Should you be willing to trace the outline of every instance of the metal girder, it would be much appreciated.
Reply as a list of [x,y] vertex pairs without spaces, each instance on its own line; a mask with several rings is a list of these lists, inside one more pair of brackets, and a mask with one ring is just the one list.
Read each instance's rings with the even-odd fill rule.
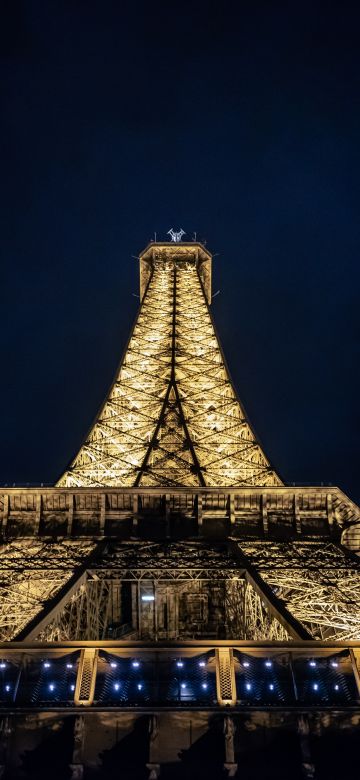
[[[4,546],[0,555],[2,562],[2,586],[1,639],[30,638],[42,636],[64,638],[101,638],[106,636],[112,589],[115,582],[126,581],[186,582],[227,581],[227,614],[233,616],[228,626],[228,635],[251,638],[284,637],[356,639],[360,633],[360,562],[337,545],[305,541],[281,543],[262,540],[232,540],[229,549],[225,544],[214,545],[198,542],[166,543],[64,541],[52,544],[47,541],[20,540]],[[247,589],[242,592],[238,581],[247,582]]]
[[256,588],[245,578],[241,580],[237,579],[227,580],[225,600],[226,605],[227,637],[233,639],[241,637],[247,640],[255,641],[267,639],[273,641],[286,641],[291,640],[297,635],[292,626],[286,629],[287,622],[284,618],[278,619],[275,614],[279,614],[260,591]]
[[74,572],[79,570],[84,561],[96,547],[96,543],[88,540],[65,540],[53,543],[37,538],[16,540],[0,548],[0,562],[1,580],[0,595],[1,599],[0,622],[0,641],[13,639],[26,631],[26,627],[39,618],[44,609],[70,582]]
[[147,569],[133,568],[135,569],[119,569],[91,570],[91,574],[95,574],[100,580],[108,580],[116,577],[118,579],[122,581],[130,581],[153,580],[161,582],[190,581],[195,581],[199,580],[206,581],[210,581],[215,578],[219,580],[226,580],[235,578],[244,575],[244,570],[238,569],[228,569],[222,572],[212,569],[184,569],[166,571],[155,567],[151,567]]
[[202,578],[202,572],[205,578],[216,576],[222,579],[231,576],[233,570],[238,571],[238,561],[235,556],[230,553],[227,543],[213,544],[198,541],[161,543],[148,541],[118,542],[110,540],[103,555],[96,562],[95,568],[97,577],[110,576],[123,576],[133,578],[136,571],[135,579],[139,579],[145,576],[156,579]]
[[[0,554],[0,566],[2,567],[0,634],[1,640],[26,639],[34,638],[51,619],[52,615],[63,606],[86,579],[86,570],[103,548],[106,542],[98,542],[66,540],[54,543],[44,541],[29,539],[17,541],[4,546]],[[4,567],[1,566],[2,559],[5,559]]]
[[[16,639],[30,641],[38,637],[57,615],[60,615],[65,606],[69,603],[76,594],[83,591],[88,579],[88,569],[101,554],[106,546],[106,541],[100,541],[71,576],[55,594],[50,598],[48,598],[41,612],[37,615],[16,635]],[[87,638],[98,638],[99,634],[97,632],[95,637],[90,636]]]
[[[58,609],[52,611],[27,638],[40,641],[95,640],[108,638],[108,629],[112,619],[112,613],[115,591],[120,592],[121,583],[118,579],[106,580],[97,580],[86,579],[78,589],[71,592],[67,601],[59,603]],[[235,639],[287,641],[300,636],[300,630],[297,634],[291,625],[277,612],[257,586],[255,589],[238,571],[236,575],[226,580],[225,606],[227,637]],[[147,573],[142,580],[136,580],[135,572],[131,582],[151,581]],[[175,577],[172,582],[180,585],[190,581]],[[126,633],[137,632],[135,627],[127,626]],[[169,579],[155,580],[157,584],[169,582]],[[214,577],[205,580],[214,582]]]
[[245,577],[248,583],[257,595],[264,606],[283,628],[288,636],[300,639],[310,639],[311,635],[306,629],[287,608],[285,604],[275,593],[269,586],[267,582],[261,575],[261,571],[254,567],[248,557],[244,555],[244,551],[242,546],[235,542],[231,544],[231,550],[238,555],[239,561],[246,568]]
[[249,564],[284,607],[313,638],[320,639],[356,640],[360,638],[360,561],[339,546],[331,543],[304,541],[279,542],[243,540],[238,544]]
[[35,629],[33,633],[38,641],[52,642],[57,641],[91,640],[106,639],[113,606],[113,591],[119,584],[113,581],[93,580],[88,578],[79,583],[78,589],[73,589],[67,600],[65,600],[42,621],[37,630]]

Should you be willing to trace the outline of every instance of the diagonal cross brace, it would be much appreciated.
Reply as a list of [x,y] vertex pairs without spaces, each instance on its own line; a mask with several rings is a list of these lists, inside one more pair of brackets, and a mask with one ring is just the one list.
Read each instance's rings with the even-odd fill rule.
[[230,550],[246,569],[245,578],[264,601],[272,615],[278,620],[295,639],[307,640],[311,640],[313,637],[304,627],[289,611],[284,604],[282,600],[278,598],[270,587],[263,579],[255,567],[250,562],[248,558],[241,549],[237,540],[229,539]]
[[87,556],[82,564],[76,569],[71,577],[61,589],[50,599],[46,603],[43,609],[19,632],[14,637],[12,641],[30,641],[35,639],[41,632],[64,607],[69,601],[71,597],[88,579],[88,570],[98,557],[99,558],[105,550],[107,542],[103,540],[98,542],[96,548]]

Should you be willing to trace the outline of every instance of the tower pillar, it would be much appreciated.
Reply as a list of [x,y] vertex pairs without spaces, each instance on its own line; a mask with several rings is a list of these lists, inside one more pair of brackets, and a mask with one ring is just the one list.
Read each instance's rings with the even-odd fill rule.
[[85,715],[76,715],[74,723],[74,738],[72,762],[69,766],[71,773],[71,780],[82,780],[84,773],[84,753],[85,731]]
[[157,714],[151,714],[149,721],[149,760],[145,767],[149,770],[148,780],[158,780],[160,773],[160,765],[158,757],[159,751],[159,724]]
[[297,728],[299,738],[301,754],[301,760],[302,774],[305,780],[314,780],[315,776],[315,767],[312,758],[310,744],[310,726],[308,717],[305,713],[298,717]]
[[235,724],[233,718],[230,716],[226,716],[224,719],[224,727],[225,757],[224,768],[227,772],[229,779],[235,776],[238,766],[235,760],[234,735],[235,735]]

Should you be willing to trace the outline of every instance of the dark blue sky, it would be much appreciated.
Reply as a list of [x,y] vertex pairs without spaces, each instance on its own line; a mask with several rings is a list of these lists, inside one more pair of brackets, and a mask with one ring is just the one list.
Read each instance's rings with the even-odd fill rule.
[[190,3],[11,1],[4,7],[1,28],[1,287],[0,482],[52,482],[57,478],[81,442],[109,386],[137,310],[138,272],[134,256],[156,232],[162,237],[170,227],[196,232],[216,255],[214,289],[220,289],[212,308],[236,386],[268,456],[286,481],[333,482],[359,501],[359,401],[360,97],[359,12],[355,4],[194,2]]

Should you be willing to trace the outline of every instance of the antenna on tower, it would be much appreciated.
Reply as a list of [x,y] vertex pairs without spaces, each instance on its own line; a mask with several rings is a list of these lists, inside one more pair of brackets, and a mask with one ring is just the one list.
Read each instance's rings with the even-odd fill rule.
[[172,227],[167,233],[171,237],[171,241],[176,243],[180,243],[183,235],[185,235],[185,231],[181,228],[180,231],[174,231]]

